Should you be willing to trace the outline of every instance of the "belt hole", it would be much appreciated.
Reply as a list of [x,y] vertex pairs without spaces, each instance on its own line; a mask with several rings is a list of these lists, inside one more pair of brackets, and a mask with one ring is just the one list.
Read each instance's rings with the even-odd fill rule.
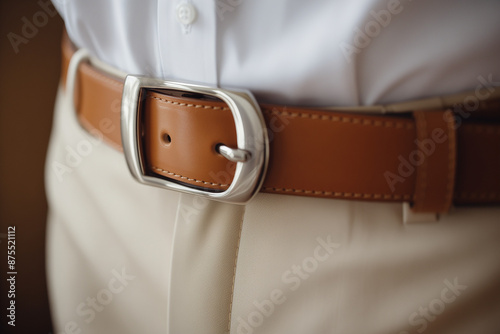
[[222,143],[217,143],[214,147],[215,152],[219,155],[222,156],[222,154],[220,152],[220,146],[224,144]]
[[170,145],[172,141],[171,137],[168,133],[164,133],[161,135],[161,139],[164,145]]

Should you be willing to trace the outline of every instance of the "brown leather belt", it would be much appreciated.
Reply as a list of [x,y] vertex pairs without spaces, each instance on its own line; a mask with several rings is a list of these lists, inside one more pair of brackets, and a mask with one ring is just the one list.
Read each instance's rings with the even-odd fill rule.
[[[261,192],[344,199],[411,202],[415,211],[446,212],[452,205],[500,204],[500,112],[499,88],[484,86],[471,93],[383,106],[348,108],[303,108],[278,105],[261,105],[269,140],[269,161]],[[236,163],[228,160],[217,151],[219,143],[231,147],[238,147],[235,123],[229,106],[224,102],[205,96],[179,91],[147,90],[141,95],[140,144],[142,148],[147,174],[204,191],[215,193],[227,190],[233,180]],[[122,149],[120,126],[120,108],[124,86],[123,81],[103,72],[87,62],[81,62],[77,71],[75,104],[81,124],[88,130],[102,137],[116,148]],[[63,41],[63,78],[65,78],[74,49],[66,35]],[[384,111],[383,115],[372,111]]]

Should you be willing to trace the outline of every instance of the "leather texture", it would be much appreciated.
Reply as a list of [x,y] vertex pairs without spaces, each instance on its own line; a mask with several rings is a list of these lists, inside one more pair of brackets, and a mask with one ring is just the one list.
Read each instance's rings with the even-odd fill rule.
[[417,166],[416,174],[417,174],[413,211],[418,212],[448,212],[452,204],[454,186],[456,163],[456,145],[455,120],[451,110],[445,111],[415,111],[414,116],[416,121],[417,133],[417,138],[419,149],[414,151],[412,158]]
[[[498,101],[494,99],[480,99],[477,109],[463,117],[463,113],[448,110],[453,106],[443,101],[451,100],[445,97],[428,100],[439,103],[439,110],[426,109],[413,113],[411,107],[420,104],[409,102],[393,106],[384,106],[383,111],[397,110],[399,113],[365,114],[374,108],[365,107],[328,110],[269,105],[261,106],[268,129],[270,144],[270,159],[266,177],[261,190],[265,192],[318,197],[384,201],[408,201],[415,204],[415,211],[447,212],[451,204],[449,197],[453,197],[453,204],[500,204],[500,125],[498,121]],[[184,183],[216,191],[225,190],[233,178],[234,164],[217,153],[216,146],[220,143],[236,148],[236,137],[232,115],[227,105],[219,101],[211,101],[190,96],[172,96],[164,92],[147,91],[144,102],[143,142],[146,162],[151,173]],[[80,65],[77,82],[76,107],[80,121],[85,128],[120,150],[121,145],[120,128],[120,105],[123,82],[98,70],[88,63]],[[435,129],[445,129],[450,146],[439,144],[435,153],[427,157],[423,167],[411,162],[411,156],[423,150],[416,143],[429,137]],[[73,51],[70,40],[66,37],[63,41],[63,79]],[[443,120],[446,114],[446,119],[459,118],[451,132]],[[430,176],[426,181],[423,172]],[[428,128],[421,129],[424,122]],[[428,197],[424,200],[420,200],[423,195]],[[498,96],[498,89],[492,96]]]

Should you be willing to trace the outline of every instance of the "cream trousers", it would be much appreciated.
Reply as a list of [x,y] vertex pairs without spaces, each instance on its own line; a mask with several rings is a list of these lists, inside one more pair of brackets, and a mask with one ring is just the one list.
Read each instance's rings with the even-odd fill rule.
[[46,164],[46,184],[50,207],[47,248],[50,301],[56,333],[156,334],[267,333],[397,334],[408,333],[500,333],[500,208],[455,208],[436,223],[402,224],[402,204],[322,199],[266,194],[260,194],[247,206],[229,205],[142,185],[131,178],[122,153],[106,145],[101,138],[90,135],[79,126],[64,94],[61,90],[58,96],[52,137]]

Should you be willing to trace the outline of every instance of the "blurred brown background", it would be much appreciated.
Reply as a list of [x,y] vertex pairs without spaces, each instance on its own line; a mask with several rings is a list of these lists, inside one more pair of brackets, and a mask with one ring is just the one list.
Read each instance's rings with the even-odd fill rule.
[[[60,54],[59,43],[63,24],[49,0],[0,0],[0,25],[1,33],[0,56],[0,255],[1,262],[0,267],[0,305],[1,311],[0,333],[52,333],[46,286],[45,267],[45,226],[47,207],[44,191],[44,162],[52,119],[52,111],[58,82],[60,63]],[[8,226],[16,226],[16,318],[15,327],[7,325],[7,309],[7,244],[6,235]]]

